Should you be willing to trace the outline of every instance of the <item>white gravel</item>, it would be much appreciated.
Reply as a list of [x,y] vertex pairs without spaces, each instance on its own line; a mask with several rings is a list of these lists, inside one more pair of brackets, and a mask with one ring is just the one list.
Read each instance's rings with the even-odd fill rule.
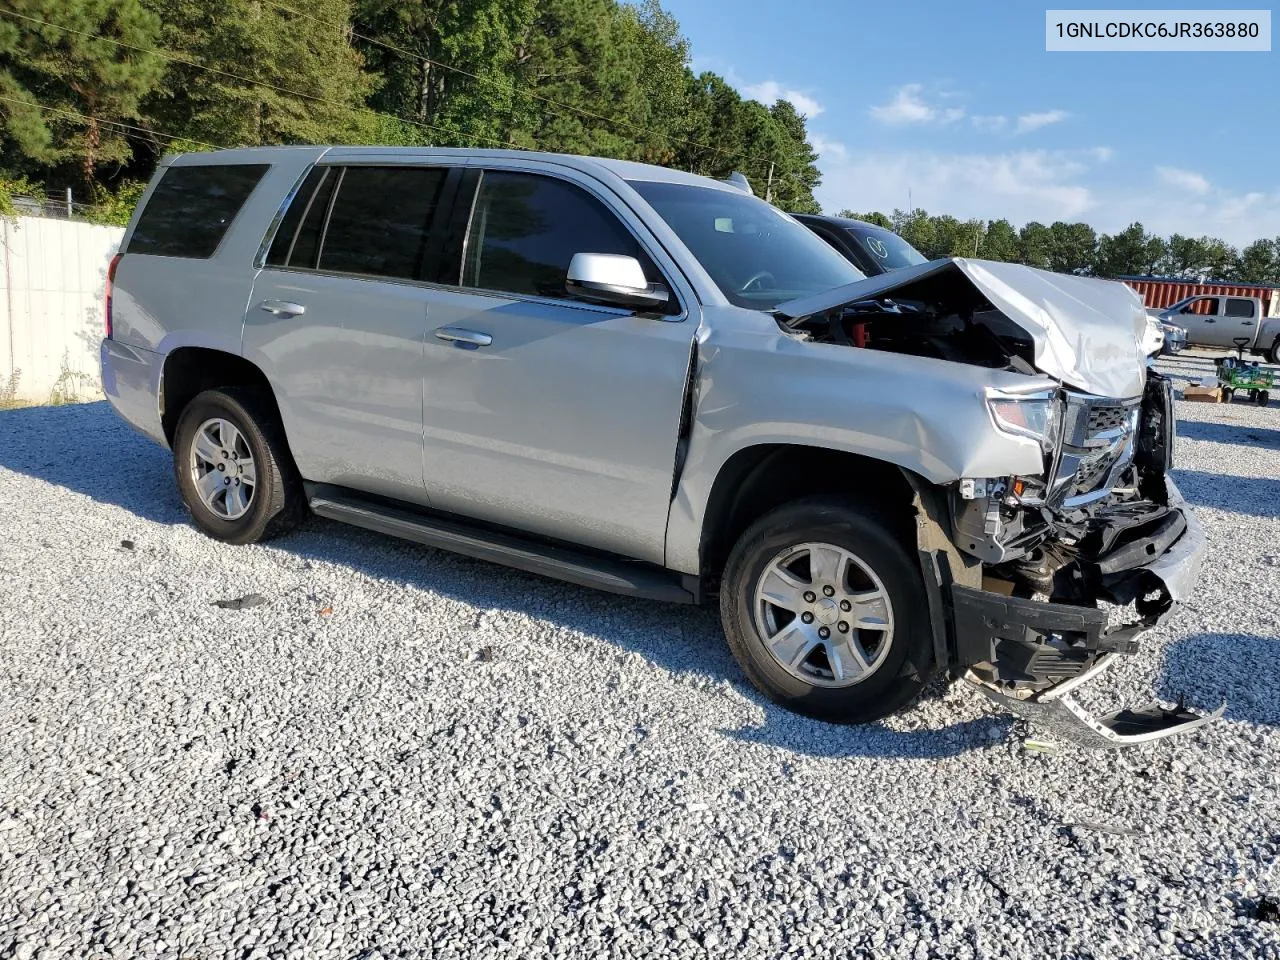
[[[882,725],[842,729],[793,716],[764,702],[737,674],[712,613],[615,598],[319,522],[267,547],[229,548],[198,535],[180,509],[166,452],[130,432],[103,403],[0,412],[0,957],[646,957],[1280,957],[1280,926],[1251,916],[1259,896],[1280,896],[1280,637],[1280,401],[1267,408],[1180,403],[1179,481],[1208,528],[1213,554],[1197,597],[1097,688],[1096,702],[1184,694],[1201,709],[1230,701],[1225,720],[1177,741],[1120,753],[1025,753],[1021,727],[961,685]],[[239,612],[210,604],[254,592],[267,602]]]

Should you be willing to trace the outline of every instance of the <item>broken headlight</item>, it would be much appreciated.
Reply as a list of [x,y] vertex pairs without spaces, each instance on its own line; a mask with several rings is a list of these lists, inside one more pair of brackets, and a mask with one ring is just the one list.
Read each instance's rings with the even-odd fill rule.
[[1045,455],[1052,454],[1058,445],[1063,423],[1063,402],[1052,391],[1023,396],[988,395],[987,403],[997,428],[1006,433],[1038,440]]

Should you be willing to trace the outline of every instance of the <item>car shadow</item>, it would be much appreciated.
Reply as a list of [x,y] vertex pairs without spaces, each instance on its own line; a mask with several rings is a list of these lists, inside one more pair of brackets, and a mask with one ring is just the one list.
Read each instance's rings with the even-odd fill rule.
[[145,519],[169,525],[187,522],[188,516],[178,495],[168,452],[117,417],[106,400],[89,403],[23,407],[0,411],[0,467],[51,482],[101,502],[119,506]]
[[1219,443],[1252,446],[1275,450],[1280,450],[1280,430],[1254,427],[1241,424],[1232,424],[1201,421],[1179,420],[1177,428],[1178,437]]
[[1195,505],[1266,518],[1280,517],[1280,479],[1261,477],[1239,477],[1191,470],[1175,469],[1173,475],[1179,489],[1187,501]]
[[1174,641],[1165,648],[1164,665],[1158,687],[1159,696],[1168,701],[1175,701],[1185,695],[1187,702],[1211,706],[1227,702],[1226,718],[1250,723],[1280,726],[1280,699],[1275,694],[1280,688],[1280,637],[1224,633],[1200,633]]
[[[368,532],[336,522],[314,518],[293,533],[266,546],[298,559],[344,566],[374,578],[413,587],[486,610],[517,612],[635,653],[682,679],[702,684],[728,681],[736,692],[762,710],[764,724],[722,731],[725,738],[771,746],[796,754],[834,758],[864,756],[922,758],[951,756],[992,744],[991,730],[1007,728],[1008,719],[990,715],[945,726],[899,731],[882,724],[839,726],[803,718],[770,702],[746,682],[728,650],[714,609],[665,604],[608,594]],[[168,526],[191,523],[175,487],[169,451],[125,425],[105,401],[92,403],[0,410],[0,467],[57,485],[101,503],[118,506],[143,519]],[[485,645],[484,634],[476,634],[477,653]]]

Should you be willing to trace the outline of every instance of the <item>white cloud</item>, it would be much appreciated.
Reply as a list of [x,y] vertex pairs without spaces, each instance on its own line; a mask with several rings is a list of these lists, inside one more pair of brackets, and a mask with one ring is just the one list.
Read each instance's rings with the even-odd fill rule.
[[1003,115],[973,115],[970,120],[975,128],[993,132],[1003,130],[1008,121],[1007,117]]
[[1203,176],[1194,172],[1166,166],[1156,166],[1156,173],[1161,183],[1177,190],[1200,195],[1208,193],[1211,188],[1209,181]]
[[839,162],[847,160],[848,156],[848,149],[844,143],[828,139],[817,133],[810,133],[809,141],[821,159]]
[[825,176],[819,195],[825,209],[877,209],[887,212],[896,207],[906,208],[909,195],[915,206],[935,213],[949,213],[960,217],[1007,218],[1021,222],[1031,220],[1079,219],[1095,206],[1094,192],[1083,180],[1090,158],[1086,151],[1015,151],[989,154],[972,154],[936,152],[850,153],[839,159],[825,155],[820,166]]
[[871,107],[870,114],[877,121],[891,125],[927,124],[932,123],[951,123],[961,119],[965,116],[966,111],[960,107],[945,108],[926,102],[923,98],[924,85],[917,83],[911,83],[898,88],[892,100],[885,104]]
[[1028,113],[1018,116],[1016,126],[1016,133],[1027,133],[1065,120],[1069,115],[1066,111],[1055,109],[1046,111]]
[[1109,166],[1104,179],[1102,168],[1115,154],[1106,146],[1066,150],[1013,150],[1001,152],[859,151],[854,147],[822,140],[819,164],[824,179],[817,195],[825,210],[852,209],[890,211],[913,204],[932,213],[948,213],[961,218],[1008,219],[1018,227],[1030,220],[1048,223],[1058,220],[1087,222],[1101,232],[1115,233],[1137,219],[1155,234],[1214,235],[1240,248],[1261,237],[1280,236],[1280,191],[1216,189],[1203,175],[1163,167],[1154,178],[1139,171],[1123,179]]
[[770,106],[780,99],[790,101],[798,112],[811,119],[824,112],[824,107],[812,97],[799,90],[787,88],[775,80],[769,80],[758,83],[742,85],[740,89],[743,94],[764,104]]

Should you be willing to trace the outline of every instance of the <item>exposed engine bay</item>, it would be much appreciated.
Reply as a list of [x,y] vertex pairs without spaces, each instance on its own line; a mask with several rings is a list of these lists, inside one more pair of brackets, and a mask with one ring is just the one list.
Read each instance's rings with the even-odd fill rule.
[[[784,329],[815,341],[925,357],[1027,374],[1034,374],[1034,341],[1026,331],[997,310],[971,286],[949,285],[935,291],[933,299],[907,299],[900,294],[855,301],[818,314],[799,317],[783,323]],[[905,290],[912,296],[928,294],[927,290]]]

